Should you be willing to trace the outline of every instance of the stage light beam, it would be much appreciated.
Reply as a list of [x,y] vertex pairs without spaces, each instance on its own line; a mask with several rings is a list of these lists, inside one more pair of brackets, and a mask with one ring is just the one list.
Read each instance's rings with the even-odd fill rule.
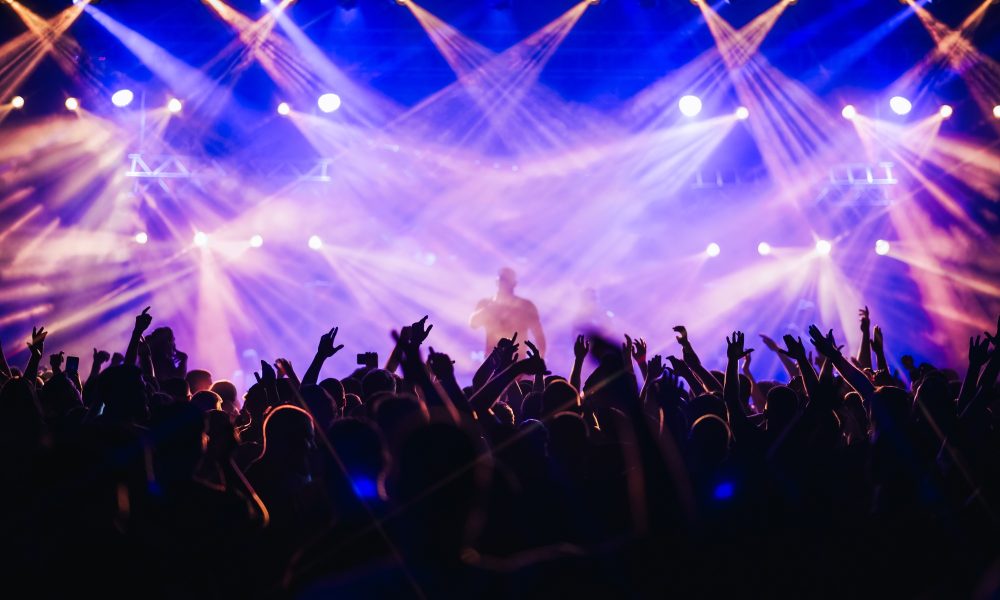
[[196,246],[201,247],[205,247],[208,243],[208,238],[207,234],[201,231],[195,233],[193,238],[193,242]]
[[877,255],[883,256],[888,254],[890,250],[890,244],[887,240],[878,239],[875,244],[875,251]]
[[280,102],[277,107],[277,113],[282,116],[286,116],[290,114],[291,110],[290,105],[286,102]]
[[138,232],[134,237],[134,241],[142,246],[148,242],[148,234],[145,232]]
[[175,114],[180,112],[182,110],[183,106],[182,102],[176,98],[171,98],[167,104],[167,110],[171,113]]
[[337,111],[340,107],[342,102],[339,95],[332,93],[327,93],[319,96],[317,103],[320,110],[325,113],[331,113]]
[[309,238],[308,243],[309,247],[314,250],[318,250],[322,248],[323,243],[320,237],[316,235],[314,235]]
[[822,239],[817,240],[815,245],[815,249],[818,254],[822,256],[827,256],[831,253],[832,249],[832,244],[828,240]]
[[131,104],[134,98],[134,93],[128,89],[120,89],[113,94],[111,98],[112,104],[117,107],[122,108],[126,107]]
[[764,256],[770,255],[772,250],[770,244],[766,242],[760,242],[757,247],[757,252],[758,250],[759,255]]
[[720,254],[721,250],[720,246],[718,244],[713,242],[707,246],[705,251],[708,257],[716,257]]
[[702,109],[702,102],[699,97],[692,95],[685,95],[679,99],[678,106],[682,114],[687,117],[692,118],[698,115]]
[[890,99],[889,104],[892,111],[896,114],[902,116],[907,115],[912,109],[912,103],[907,99],[901,96],[895,96]]
[[853,105],[849,104],[844,106],[841,112],[842,117],[847,120],[853,120],[858,114],[856,109]]
[[745,120],[749,118],[750,114],[749,110],[746,106],[741,106],[736,109],[735,113],[735,117],[739,120]]
[[950,118],[953,114],[953,108],[949,105],[942,105],[939,110],[939,115],[943,118],[941,119],[946,119]]
[[254,248],[260,248],[263,244],[263,238],[260,234],[256,234],[251,237],[249,241],[249,245]]
[[24,107],[25,101],[23,97],[19,96],[14,96],[11,100],[10,104],[13,109],[20,109]]
[[77,111],[80,106],[79,100],[73,97],[70,97],[65,100],[65,108],[70,111]]

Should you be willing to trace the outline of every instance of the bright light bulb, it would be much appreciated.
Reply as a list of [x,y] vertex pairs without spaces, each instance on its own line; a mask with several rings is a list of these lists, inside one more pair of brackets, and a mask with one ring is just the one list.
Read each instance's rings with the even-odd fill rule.
[[876,254],[884,256],[888,254],[890,250],[890,244],[887,240],[878,239],[875,244],[875,250]]
[[121,108],[128,106],[134,100],[134,93],[128,89],[122,89],[117,91],[112,95],[111,100],[114,106]]
[[79,102],[76,98],[70,97],[65,100],[65,106],[67,110],[74,111],[78,110],[79,106],[80,106]]
[[700,98],[693,95],[685,95],[679,99],[678,106],[682,114],[690,118],[699,114],[702,109],[702,102]]
[[769,243],[765,242],[759,242],[757,249],[758,253],[763,256],[769,255],[771,252],[771,247]]
[[176,98],[171,98],[167,104],[167,110],[171,113],[177,114],[182,110],[183,106],[182,102]]
[[741,106],[736,109],[735,115],[738,120],[745,120],[749,118],[750,114],[749,109],[743,106]]
[[843,118],[847,120],[853,120],[857,115],[857,110],[853,105],[849,104],[843,107],[841,114]]
[[279,115],[286,116],[290,114],[291,110],[290,105],[286,102],[280,102],[277,107],[277,111]]
[[995,105],[992,110],[994,118],[1000,119],[1000,105]]
[[947,119],[951,117],[954,113],[953,108],[949,105],[942,105],[939,110],[939,114],[943,119]]
[[720,246],[716,243],[712,242],[706,248],[706,254],[710,257],[715,257],[719,255],[721,250]]
[[196,246],[203,247],[207,245],[208,241],[208,236],[203,232],[199,231],[194,234],[193,242]]
[[817,253],[824,256],[829,255],[832,249],[832,244],[828,241],[824,239],[821,239],[816,241],[815,248]]
[[311,249],[315,250],[319,250],[324,245],[320,237],[316,235],[312,235],[308,241],[308,245]]
[[145,232],[138,232],[134,237],[135,242],[139,244],[146,244],[148,241],[148,234]]
[[912,109],[912,103],[907,99],[901,96],[895,96],[890,99],[889,104],[892,111],[899,115],[907,115]]
[[321,111],[325,113],[330,113],[339,109],[341,105],[341,99],[337,94],[331,93],[327,93],[319,96],[317,103]]
[[25,101],[22,96],[14,96],[11,100],[10,105],[15,109],[20,109],[24,107]]
[[258,248],[263,245],[263,240],[262,235],[256,234],[250,238],[249,243],[250,247]]

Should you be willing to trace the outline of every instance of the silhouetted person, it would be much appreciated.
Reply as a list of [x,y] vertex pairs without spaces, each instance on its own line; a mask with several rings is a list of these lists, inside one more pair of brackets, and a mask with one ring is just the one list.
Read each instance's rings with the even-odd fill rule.
[[493,298],[480,300],[469,321],[471,328],[485,328],[485,349],[486,355],[490,354],[502,338],[511,338],[517,332],[522,340],[528,339],[534,341],[543,357],[546,350],[546,341],[536,306],[530,301],[514,294],[517,281],[515,272],[509,268],[501,268],[497,278],[497,291]]

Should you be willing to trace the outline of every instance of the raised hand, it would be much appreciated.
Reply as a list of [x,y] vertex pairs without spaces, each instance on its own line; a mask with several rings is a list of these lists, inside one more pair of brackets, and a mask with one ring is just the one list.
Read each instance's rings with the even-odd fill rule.
[[111,366],[121,366],[124,362],[124,356],[119,352],[115,352],[111,358]]
[[676,337],[677,342],[684,347],[689,347],[690,345],[688,338],[688,334],[685,326],[681,325],[672,327],[673,331],[677,332],[678,334]]
[[152,316],[147,313],[151,307],[147,306],[140,315],[136,315],[135,322],[134,332],[140,334],[146,331],[152,322]]
[[632,343],[632,355],[638,364],[642,365],[646,364],[647,348],[647,344],[643,338],[636,338]]
[[996,348],[1000,348],[1000,316],[998,316],[997,323],[997,328],[995,333],[991,334],[988,332],[984,332],[986,339]]
[[841,355],[840,351],[835,342],[831,328],[825,337],[815,325],[810,325],[809,332],[812,344],[820,354],[830,359],[839,358]]
[[795,360],[809,362],[809,357],[806,352],[805,347],[800,337],[796,338],[787,334],[783,336],[783,340],[786,346],[787,350],[781,350],[779,347],[779,352]]
[[759,336],[766,347],[770,350],[774,352],[781,352],[781,349],[775,341],[775,340],[764,334],[759,334]]
[[867,305],[863,309],[859,309],[860,325],[862,333],[869,331],[870,325],[870,314]]
[[325,358],[329,358],[344,348],[343,344],[335,346],[335,339],[340,327],[333,327],[329,332],[321,336],[317,350],[317,354]]
[[279,376],[290,377],[294,377],[294,370],[289,360],[285,358],[277,358],[275,361],[276,374]]
[[590,348],[590,343],[582,334],[577,336],[574,346],[574,356],[578,361],[582,361],[588,353]]
[[980,368],[987,363],[990,357],[989,348],[991,341],[988,333],[984,340],[980,335],[973,338],[970,337],[969,359],[970,367],[976,368]]
[[679,375],[671,369],[665,369],[663,376],[659,381],[658,391],[656,398],[662,407],[681,405],[683,401],[684,385]]
[[662,357],[659,355],[655,355],[648,361],[647,372],[647,380],[654,380],[661,376],[666,370],[665,366],[664,366]]
[[434,325],[426,326],[426,322],[429,317],[426,315],[413,324],[410,329],[410,343],[418,346],[426,340],[433,326]]
[[498,342],[493,352],[496,362],[496,370],[501,370],[513,363],[516,359],[519,345],[516,341],[518,333],[515,331],[511,338],[501,338]]
[[264,360],[261,360],[261,373],[254,372],[254,375],[257,382],[266,385],[276,384],[277,376],[273,367]]
[[880,326],[876,325],[873,331],[871,343],[873,351],[880,354],[883,350],[883,343],[884,343],[882,330],[881,330]]
[[438,380],[446,380],[454,377],[454,365],[455,361],[451,360],[447,354],[436,352],[433,347],[429,348],[430,353],[427,360],[428,367]]
[[147,358],[151,356],[151,350],[149,346],[145,337],[140,337],[139,342],[137,348],[137,353],[139,357]]
[[744,360],[742,370],[745,373],[749,375],[751,371],[750,370],[751,361],[752,357],[752,349],[744,355]]
[[745,339],[744,333],[739,331],[734,331],[731,339],[727,335],[727,357],[731,360],[738,360],[749,354],[754,349],[744,349]]
[[107,351],[95,349],[94,347],[93,352],[93,363],[98,366],[103,364],[109,361],[111,357]]
[[538,374],[547,375],[550,373],[546,369],[545,361],[541,358],[540,353],[535,345],[529,341],[525,341],[525,344],[528,348],[524,362],[526,370],[529,374],[538,375]]
[[61,351],[58,353],[50,355],[50,365],[52,369],[53,373],[59,373],[61,369],[64,359],[65,351]]
[[40,358],[42,356],[44,347],[44,342],[49,332],[45,332],[44,327],[35,328],[33,327],[32,337],[30,342],[27,345],[32,355]]
[[626,360],[630,360],[632,355],[632,345],[633,343],[631,338],[628,334],[624,334],[625,341],[622,345],[622,354]]

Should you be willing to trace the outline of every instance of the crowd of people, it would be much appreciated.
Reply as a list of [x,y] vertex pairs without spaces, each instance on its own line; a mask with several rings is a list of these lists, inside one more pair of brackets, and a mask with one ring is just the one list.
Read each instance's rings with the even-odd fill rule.
[[156,327],[148,308],[138,315],[123,354],[95,349],[88,374],[62,353],[46,354],[46,330],[32,330],[29,363],[19,370],[0,357],[0,457],[4,586],[34,596],[93,594],[159,597],[505,598],[642,597],[792,597],[995,598],[1000,592],[1000,393],[1000,330],[972,338],[958,370],[900,357],[905,369],[890,373],[882,330],[861,310],[862,345],[850,352],[814,325],[806,341],[786,334],[780,343],[760,334],[761,348],[778,353],[788,376],[780,381],[754,379],[746,336],[737,330],[726,339],[726,364],[703,365],[685,327],[677,326],[676,356],[649,356],[643,338],[613,340],[585,331],[573,343],[575,362],[564,377],[524,331],[497,338],[471,381],[458,382],[451,358],[435,349],[427,316],[394,332],[395,345],[384,361],[362,348],[364,365],[337,378],[322,374],[325,361],[341,350],[336,327],[320,336],[314,359],[301,377],[285,358],[261,362],[256,384],[245,390],[189,365],[168,327]]

